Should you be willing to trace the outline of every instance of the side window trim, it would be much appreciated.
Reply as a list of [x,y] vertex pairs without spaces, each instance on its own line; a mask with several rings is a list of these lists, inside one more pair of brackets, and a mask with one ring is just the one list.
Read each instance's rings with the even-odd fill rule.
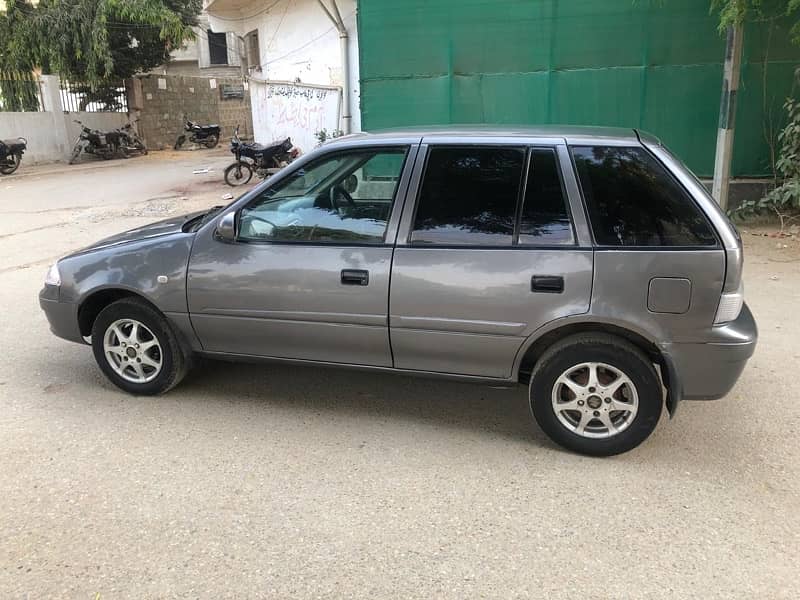
[[[241,239],[237,238],[233,243],[237,244],[260,245],[349,247],[393,247],[396,243],[397,232],[404,206],[412,173],[420,146],[417,141],[407,143],[396,143],[357,145],[346,148],[337,148],[320,154],[308,163],[332,158],[339,154],[346,154],[359,151],[405,149],[405,156],[403,165],[398,181],[384,235],[384,240],[379,242],[330,241],[322,240],[271,240]],[[270,186],[265,186],[263,190],[249,198],[235,209],[237,235],[241,212],[268,190]],[[298,168],[305,168],[307,162]]]
[[519,245],[519,238],[521,226],[522,213],[526,195],[533,153],[533,147],[528,145],[525,149],[525,159],[521,175],[521,179],[519,187],[514,219],[514,226],[511,247],[514,248]]
[[563,198],[573,237],[572,244],[519,244],[518,238],[521,225],[522,211],[526,194],[529,171],[526,169],[525,180],[525,188],[520,205],[520,210],[516,227],[517,234],[513,246],[525,249],[537,248],[558,249],[574,249],[581,246],[575,216],[575,212],[571,196],[568,191],[566,177],[558,146],[545,144],[539,145],[533,144],[528,147],[528,170],[532,164],[535,171],[534,154],[535,150],[549,150],[553,152],[557,174]]
[[[449,140],[433,143],[423,141],[416,149],[416,157],[413,165],[408,165],[410,171],[404,204],[397,231],[396,246],[431,249],[459,249],[516,250],[570,250],[591,249],[594,245],[576,171],[572,161],[571,153],[566,143],[548,140],[541,143],[527,138],[515,144],[507,140],[482,143],[471,141],[458,142]],[[515,213],[514,234],[511,246],[475,245],[413,245],[411,240],[425,174],[431,149],[442,147],[476,147],[514,147],[523,148],[526,153],[520,189]],[[573,244],[519,244],[518,239],[523,206],[530,166],[534,149],[548,149],[554,152],[563,195],[574,238]]]

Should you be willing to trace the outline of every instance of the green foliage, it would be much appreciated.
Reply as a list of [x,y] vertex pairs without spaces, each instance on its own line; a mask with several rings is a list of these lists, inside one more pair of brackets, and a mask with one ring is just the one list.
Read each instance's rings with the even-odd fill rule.
[[28,0],[8,0],[6,14],[0,13],[0,64],[18,71],[30,71],[38,68],[46,72],[56,72],[66,78],[85,82],[94,89],[109,81],[118,81],[140,71],[148,70],[168,60],[169,52],[195,36],[191,28],[201,8],[201,0],[41,0],[36,6]]
[[711,0],[711,10],[719,12],[720,20],[719,28],[723,32],[729,25],[740,25],[751,20],[757,21],[772,17],[783,16],[794,17],[796,20],[791,30],[792,39],[795,43],[800,44],[800,0]]
[[800,101],[789,98],[784,105],[788,118],[788,123],[778,136],[778,140],[781,146],[779,157],[776,163],[776,168],[783,182],[759,200],[748,200],[741,205],[731,214],[742,218],[768,212],[777,213],[783,223],[785,214],[800,211]]
[[318,141],[318,146],[322,145],[326,141],[330,139],[334,139],[343,136],[344,132],[340,129],[336,129],[331,132],[328,132],[327,129],[323,129],[314,133]]
[[39,96],[38,83],[32,73],[26,73],[8,72],[0,70],[0,111],[10,111],[14,112],[33,111],[37,111],[39,107]]

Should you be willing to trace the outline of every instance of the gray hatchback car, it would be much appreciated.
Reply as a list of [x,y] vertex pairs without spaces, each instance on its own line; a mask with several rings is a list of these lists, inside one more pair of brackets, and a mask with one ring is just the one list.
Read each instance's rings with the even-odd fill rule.
[[132,394],[165,393],[182,379],[195,356],[300,362],[456,378],[493,384],[527,383],[533,416],[553,441],[582,454],[609,455],[633,449],[653,431],[665,404],[672,415],[681,399],[718,399],[730,391],[754,350],[758,331],[742,297],[742,240],[699,181],[656,138],[633,130],[565,127],[561,128],[449,128],[352,135],[323,145],[225,207],[157,223],[109,238],[60,260],[49,270],[39,301],[56,336],[91,345],[98,365],[113,383]]

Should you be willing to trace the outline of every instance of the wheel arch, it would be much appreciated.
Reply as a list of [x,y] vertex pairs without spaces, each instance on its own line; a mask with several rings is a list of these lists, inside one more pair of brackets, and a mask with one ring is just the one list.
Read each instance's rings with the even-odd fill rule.
[[681,396],[681,386],[673,362],[668,354],[661,350],[656,342],[646,334],[624,325],[605,321],[576,321],[572,321],[555,324],[550,327],[541,329],[530,336],[519,350],[514,366],[513,377],[520,383],[527,384],[538,360],[553,343],[570,335],[582,333],[601,333],[624,339],[640,350],[658,366],[658,371],[662,382],[667,391],[666,402],[670,415],[674,414]]
[[149,299],[140,293],[126,288],[118,287],[113,287],[109,288],[104,288],[93,291],[79,302],[78,311],[78,324],[81,335],[87,337],[91,335],[92,327],[97,317],[102,310],[114,302],[124,298],[136,298],[144,302],[163,315],[163,312]]

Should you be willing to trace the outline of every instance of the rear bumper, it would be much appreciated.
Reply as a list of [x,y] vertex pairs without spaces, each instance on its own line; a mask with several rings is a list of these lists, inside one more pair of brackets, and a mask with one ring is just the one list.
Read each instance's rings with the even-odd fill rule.
[[56,299],[52,298],[53,293],[48,285],[40,293],[39,300],[40,306],[44,312],[49,323],[51,332],[55,335],[67,340],[79,343],[85,343],[80,331],[78,321],[78,305],[72,303],[60,302]]
[[664,345],[663,350],[667,359],[672,365],[672,370],[677,383],[676,398],[690,400],[712,400],[724,397],[734,386],[755,349],[757,342],[757,327],[751,312],[745,303],[738,318],[734,321],[722,326],[713,328],[711,339],[705,343],[669,343]]

